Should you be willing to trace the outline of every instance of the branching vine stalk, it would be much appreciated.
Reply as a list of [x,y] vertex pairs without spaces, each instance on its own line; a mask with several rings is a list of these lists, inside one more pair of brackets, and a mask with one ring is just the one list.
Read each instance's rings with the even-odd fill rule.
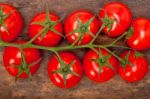
[[[71,71],[70,67],[75,63],[74,61],[68,64],[63,63],[63,61],[59,55],[59,51],[71,50],[87,48],[91,49],[95,51],[95,48],[100,48],[104,49],[109,52],[109,53],[115,57],[121,62],[124,61],[120,57],[110,50],[108,49],[112,47],[114,48],[118,48],[118,47],[126,49],[131,49],[131,48],[124,46],[116,45],[116,43],[124,37],[128,35],[128,32],[132,32],[130,30],[124,33],[112,42],[113,43],[102,45],[94,44],[94,42],[105,27],[109,27],[110,30],[110,25],[112,25],[114,21],[115,20],[109,19],[107,15],[102,20],[101,18],[102,24],[99,29],[97,33],[94,35],[88,28],[95,17],[93,17],[87,22],[83,24],[80,20],[78,17],[78,19],[79,29],[74,30],[69,33],[70,34],[77,32],[80,33],[80,37],[75,40],[72,44],[64,46],[50,47],[42,46],[34,44],[32,43],[40,36],[42,36],[42,39],[46,34],[49,30],[50,30],[57,34],[60,34],[60,36],[64,37],[64,36],[53,28],[56,24],[62,20],[61,18],[59,21],[51,21],[49,14],[48,8],[47,6],[46,14],[46,18],[44,22],[35,22],[32,24],[37,24],[43,26],[43,29],[38,33],[31,39],[27,42],[22,44],[18,44],[7,42],[3,42],[5,41],[0,40],[0,47],[4,47],[11,46],[9,47],[14,47],[19,48],[22,56],[22,63],[18,66],[22,65],[24,66],[21,66],[22,69],[19,68],[20,71],[19,71],[17,76],[16,79],[17,80],[21,73],[24,71],[28,74],[29,74],[29,78],[32,79],[32,76],[29,70],[29,66],[32,64],[27,64],[25,58],[24,54],[23,53],[23,49],[26,48],[33,48],[50,51],[54,53],[57,57],[58,60],[61,65],[61,68],[58,70],[54,71],[54,73],[60,73],[63,75],[64,81],[64,85],[66,85],[66,77],[68,73],[78,76],[78,74],[72,71]],[[84,34],[88,32],[89,34],[89,35],[93,37],[93,38],[88,44],[80,45],[82,39]],[[99,53],[99,59],[103,58],[102,57],[101,53]],[[99,74],[101,70],[102,68],[101,66],[99,72]],[[107,60],[108,57],[103,57]],[[40,61],[39,59],[37,62],[33,63],[34,64]],[[80,43],[76,45],[77,42],[79,42]],[[101,61],[99,60],[94,60],[97,61]],[[108,65],[111,67],[111,65],[107,64]],[[105,63],[106,62],[102,63],[105,64]]]

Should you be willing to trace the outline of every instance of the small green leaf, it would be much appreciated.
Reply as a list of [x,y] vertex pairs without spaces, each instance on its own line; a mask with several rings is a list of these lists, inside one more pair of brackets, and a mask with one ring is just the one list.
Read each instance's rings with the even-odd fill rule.
[[77,17],[78,27],[79,29],[82,25],[83,27],[83,24],[80,19],[81,18]]
[[68,73],[76,76],[79,77],[80,75],[75,72],[74,72],[70,70],[69,69]]
[[75,64],[76,60],[74,60],[68,64],[69,69],[70,68]]
[[32,75],[30,71],[30,68],[27,68],[26,70],[25,68],[25,72],[29,75],[29,79],[32,80]]
[[80,33],[80,30],[78,29],[76,29],[72,31],[67,34],[66,36],[71,35],[75,33]]
[[41,61],[41,58],[38,59],[38,60],[28,65],[30,66],[28,67],[33,66],[37,64]]
[[136,59],[138,57],[143,57],[144,55],[144,54],[138,51],[135,51],[134,55]]
[[127,32],[126,39],[128,39],[132,36],[134,32],[134,28],[132,26]]
[[130,51],[128,51],[127,55],[125,57],[125,61],[127,61],[128,62],[130,54]]
[[66,37],[55,29],[53,28],[51,28],[51,31],[55,33],[56,34],[57,34],[63,37],[64,38]]
[[86,32],[94,38],[96,36],[90,31]]
[[112,55],[108,54],[103,58],[108,61],[111,56]]
[[62,71],[63,70],[60,69],[52,71],[53,75],[54,74],[62,73]]
[[103,67],[104,66],[99,64],[98,76],[100,76],[101,72],[103,68]]
[[108,67],[114,71],[114,67],[108,62],[107,64],[106,62],[107,67]]
[[64,82],[65,88],[67,84],[67,77],[66,73],[61,74],[63,75]]
[[98,63],[98,60],[96,59],[91,58],[90,60],[94,61],[94,62]]
[[134,64],[132,62],[128,62],[128,64],[132,67],[134,67]]
[[93,21],[95,17],[95,16],[91,18],[89,18],[91,19],[84,24],[86,25],[84,26],[89,27]]
[[47,33],[48,32],[48,28],[44,28],[40,31],[41,33],[41,35],[40,40],[42,40]]
[[51,20],[49,14],[49,9],[47,3],[46,6],[46,22],[51,22]]
[[19,77],[23,72],[23,70],[19,68],[18,67],[18,72],[15,78],[15,83],[17,81]]

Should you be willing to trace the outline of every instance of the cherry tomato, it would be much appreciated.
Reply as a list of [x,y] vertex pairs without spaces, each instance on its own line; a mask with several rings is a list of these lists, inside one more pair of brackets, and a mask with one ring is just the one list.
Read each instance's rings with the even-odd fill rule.
[[[123,52],[121,56],[122,58],[128,60],[125,62],[129,62],[125,65],[125,68],[123,68],[122,64],[119,68],[119,74],[121,78],[128,82],[136,82],[142,80],[147,73],[148,71],[148,64],[147,59],[143,56],[137,56],[138,54],[136,55],[137,52],[129,50],[130,51],[127,51]],[[128,58],[125,57],[129,56],[128,57]]]
[[127,44],[132,48],[136,49],[137,50],[144,50],[149,48],[150,46],[150,42],[149,44],[150,40],[150,23],[149,19],[143,18],[137,18],[135,19],[134,19],[132,23],[132,28],[133,26],[134,31],[131,35],[127,40]]
[[16,10],[18,9],[16,9],[12,6],[8,4],[2,4],[1,2],[0,7],[0,37],[3,41],[8,42],[12,41],[17,38],[17,37],[21,32],[23,25],[23,20],[21,14]]
[[[100,26],[99,21],[94,15],[94,14],[88,11],[84,10],[79,10],[77,11],[76,11],[70,14],[65,21],[65,32],[67,39],[70,43],[76,42],[75,44],[82,45],[89,43],[91,41],[98,31]],[[76,41],[77,39],[77,42]]]
[[[15,47],[6,47],[3,54],[3,63],[5,68],[8,72],[11,75],[16,77],[18,75],[19,78],[28,78],[29,76],[28,71],[29,69],[29,71],[32,75],[36,72],[40,65],[40,63],[39,63],[41,58],[40,53],[38,49],[30,48],[25,48],[24,47],[23,52],[25,59],[25,61],[29,67],[27,68],[22,67],[26,65],[21,63],[23,63],[22,59],[23,59],[22,53],[21,53],[20,49],[19,49]],[[27,41],[20,40],[22,41],[17,41],[14,43],[18,44],[22,44],[26,42]],[[20,71],[20,75],[19,73]]]
[[31,39],[37,35],[39,33],[40,33],[42,34],[38,36],[37,39],[34,40],[34,43],[38,45],[47,46],[55,46],[60,42],[63,30],[62,24],[59,20],[59,18],[56,14],[52,13],[47,14],[43,12],[44,13],[40,13],[35,16],[34,16],[29,25],[29,36]]
[[101,9],[103,10],[100,10],[99,16],[101,19],[105,17],[107,15],[108,18],[107,19],[109,18],[110,20],[106,22],[108,26],[106,26],[103,30],[104,33],[111,37],[116,37],[122,34],[129,28],[132,18],[131,12],[129,8],[126,5],[119,2],[110,2],[112,3],[108,3]]
[[79,59],[73,54],[69,52],[60,52],[59,55],[62,60],[62,61],[64,64],[65,65],[60,64],[60,62],[56,56],[57,55],[53,55],[49,62],[48,67],[48,73],[49,77],[54,85],[55,85],[61,88],[71,88],[78,84],[81,79],[83,74],[83,70]]
[[85,55],[83,59],[83,64],[86,76],[92,80],[98,82],[104,82],[109,80],[113,77],[114,77],[117,71],[118,62],[116,58],[107,52],[106,50],[102,49],[96,49],[96,51],[92,50],[88,51]]

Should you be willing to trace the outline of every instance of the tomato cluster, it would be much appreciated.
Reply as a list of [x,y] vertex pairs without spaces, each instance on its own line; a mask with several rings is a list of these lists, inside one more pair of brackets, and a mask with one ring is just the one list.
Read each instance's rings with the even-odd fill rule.
[[[122,79],[129,82],[135,82],[139,81],[144,78],[148,71],[148,61],[140,51],[147,50],[150,46],[150,20],[144,17],[136,18],[132,20],[132,14],[129,8],[125,4],[118,2],[110,2],[103,6],[103,7],[99,12],[98,16],[91,12],[86,10],[78,10],[68,15],[64,22],[64,27],[61,19],[54,13],[49,13],[49,11],[43,12],[35,15],[29,24],[28,32],[29,40],[16,40],[23,27],[23,19],[19,12],[12,6],[7,4],[0,4],[0,46],[7,46],[4,51],[3,56],[3,62],[5,67],[9,74],[17,78],[31,78],[34,73],[38,70],[42,58],[41,54],[40,49],[48,49],[54,53],[50,59],[48,65],[48,69],[47,69],[49,77],[53,84],[61,88],[71,88],[78,84],[82,78],[84,73],[90,79],[97,82],[104,82],[109,80],[117,74],[119,74]],[[118,40],[122,37],[126,36],[124,40],[129,47],[125,47],[129,49],[126,50],[119,56],[114,53],[108,48],[102,45],[96,45],[93,43],[96,38],[101,32],[105,34],[110,37],[114,38]],[[65,49],[88,48],[90,49],[85,54],[82,61],[74,54],[72,52],[64,51],[63,47],[56,47],[62,39],[62,37],[66,37],[67,41],[71,44]],[[116,45],[115,41],[108,47],[112,47]]]

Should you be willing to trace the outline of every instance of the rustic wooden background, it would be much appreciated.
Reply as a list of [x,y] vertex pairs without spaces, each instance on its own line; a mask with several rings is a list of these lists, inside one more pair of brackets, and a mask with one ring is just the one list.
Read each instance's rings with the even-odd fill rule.
[[[88,78],[84,77],[77,87],[73,88],[74,89],[63,90],[58,88],[54,86],[48,78],[47,71],[47,63],[51,53],[45,52],[44,52],[43,56],[45,57],[42,62],[42,64],[40,68],[33,78],[33,81],[25,80],[20,80],[16,83],[14,82],[14,78],[9,75],[5,70],[3,66],[2,59],[3,48],[0,48],[0,81],[0,98],[3,99],[10,99],[14,98],[21,99],[31,99],[36,98],[40,99],[42,98],[46,99],[59,98],[91,98],[104,99],[102,98],[123,99],[150,99],[150,72],[146,75],[145,79],[140,82],[136,83],[129,83],[122,81],[118,75],[108,82],[99,84],[89,80]],[[71,12],[78,9],[87,9],[93,12],[97,13],[99,8],[104,4],[111,1],[118,1],[122,2],[126,4],[131,8],[133,15],[133,17],[145,17],[150,18],[150,1],[148,0],[1,0],[2,2],[11,4],[17,8],[21,13],[23,16],[25,22],[24,24],[24,28],[20,37],[25,36],[25,38],[27,34],[27,30],[29,22],[34,15],[39,12],[43,11],[45,8],[45,3],[48,2],[50,10],[56,12],[59,16],[63,16],[65,12],[67,14],[66,15]],[[104,40],[108,41],[108,39],[104,37],[100,37],[96,42],[100,42]],[[145,51],[150,64],[150,50]]]

